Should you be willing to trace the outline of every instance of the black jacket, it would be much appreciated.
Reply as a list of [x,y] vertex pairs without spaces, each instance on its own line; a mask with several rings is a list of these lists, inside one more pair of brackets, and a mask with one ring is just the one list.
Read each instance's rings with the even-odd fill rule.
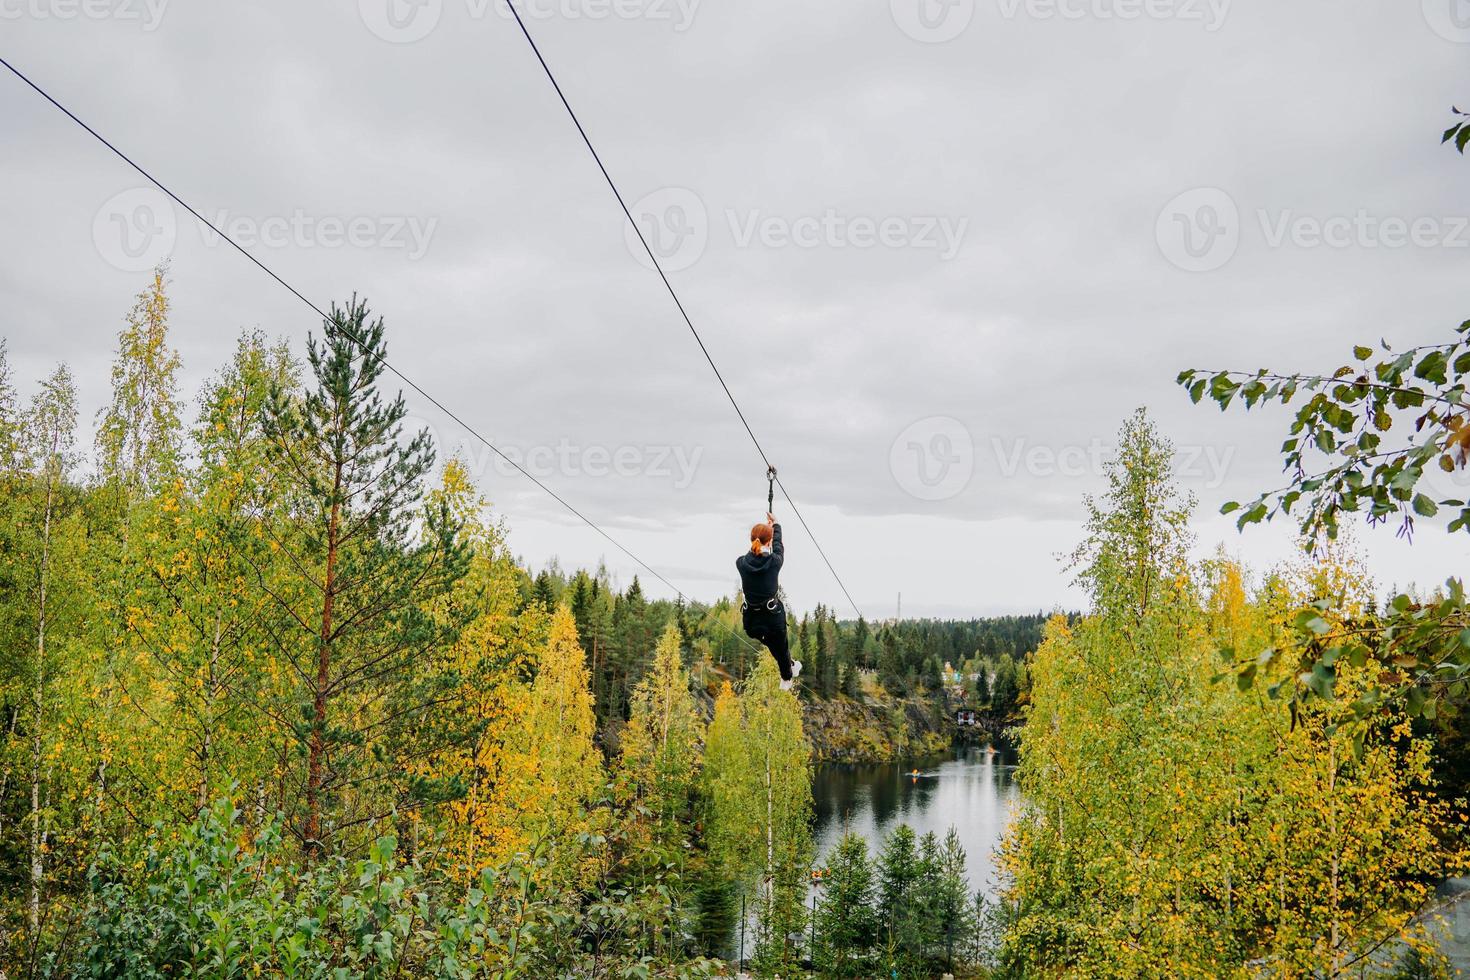
[[742,588],[748,606],[764,605],[769,600],[778,597],[778,576],[784,560],[781,526],[776,523],[773,527],[772,547],[770,553],[760,554],[748,551],[736,560],[736,566],[741,578]]

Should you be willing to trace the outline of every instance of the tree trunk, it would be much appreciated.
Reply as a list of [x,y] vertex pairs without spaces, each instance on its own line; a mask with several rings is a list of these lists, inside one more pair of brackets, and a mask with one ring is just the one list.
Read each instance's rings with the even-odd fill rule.
[[1337,802],[1335,797],[1336,777],[1336,739],[1329,736],[1328,766],[1329,832],[1331,843],[1331,859],[1330,863],[1331,885],[1330,961],[1331,969],[1329,976],[1337,976],[1339,972],[1341,934],[1340,919],[1340,845],[1338,834]]
[[214,705],[218,689],[218,664],[221,646],[223,612],[216,610],[210,648],[207,682],[203,699],[204,703],[201,713],[201,739],[199,751],[200,774],[198,792],[198,806],[201,812],[207,807],[210,784],[209,774],[212,761],[212,728],[215,721]]
[[33,717],[30,798],[30,890],[28,921],[33,944],[39,937],[41,895],[44,878],[44,858],[41,827],[42,819],[41,794],[46,672],[45,663],[51,527],[55,493],[55,478],[52,468],[59,446],[59,435],[53,435],[51,459],[46,463],[48,468],[38,588],[35,684],[32,697]]
[[325,733],[327,718],[327,696],[330,679],[331,645],[335,591],[335,578],[341,510],[342,464],[335,465],[333,492],[327,538],[327,558],[317,658],[317,667],[313,697],[313,725],[308,748],[307,816],[304,845],[306,855],[310,860],[319,857],[322,851],[321,832],[322,797],[325,781]]

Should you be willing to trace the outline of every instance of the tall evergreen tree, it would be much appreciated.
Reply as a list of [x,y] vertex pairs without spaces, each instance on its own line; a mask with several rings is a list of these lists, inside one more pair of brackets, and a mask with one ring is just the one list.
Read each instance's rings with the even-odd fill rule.
[[922,869],[916,836],[908,824],[899,824],[884,841],[877,860],[880,923],[882,928],[886,953],[891,969],[904,963],[910,948],[909,931],[915,926],[918,915]]
[[839,674],[841,663],[838,622],[829,609],[821,621],[815,637],[817,647],[820,652],[820,668],[816,676],[818,688],[822,696],[829,698],[835,695],[839,686]]
[[279,641],[296,680],[293,731],[305,761],[299,779],[301,801],[292,825],[308,857],[319,856],[342,830],[363,824],[398,807],[413,807],[430,796],[430,788],[410,775],[409,763],[429,755],[455,733],[442,731],[439,721],[453,722],[452,713],[429,713],[452,693],[417,667],[427,652],[454,641],[460,624],[437,621],[425,607],[450,589],[467,571],[468,551],[458,539],[458,525],[445,506],[426,509],[417,521],[414,508],[434,459],[427,430],[404,442],[401,424],[407,413],[401,394],[386,403],[378,390],[386,355],[383,319],[370,320],[368,306],[354,297],[344,309],[334,305],[319,343],[314,337],[307,346],[312,382],[299,398],[277,388],[263,417],[272,457],[300,518],[279,529],[277,543],[301,573],[291,587],[271,590],[282,616]]
[[933,933],[943,945],[946,972],[952,972],[954,954],[964,947],[979,924],[975,919],[976,904],[969,888],[966,870],[966,855],[955,827],[950,827],[938,852],[937,873],[931,905],[934,922]]
[[1020,688],[1017,662],[1008,656],[1002,655],[997,658],[993,679],[990,688],[990,703],[993,711],[1004,716],[1010,715],[1016,708],[1020,695]]
[[975,704],[979,706],[989,705],[991,698],[990,672],[991,668],[989,660],[982,658],[974,661],[974,671],[973,688]]
[[812,956],[822,976],[840,978],[860,978],[873,976],[872,954],[879,932],[879,918],[875,903],[876,898],[874,872],[866,841],[861,835],[849,832],[842,837],[828,861],[822,881],[815,933],[817,942]]

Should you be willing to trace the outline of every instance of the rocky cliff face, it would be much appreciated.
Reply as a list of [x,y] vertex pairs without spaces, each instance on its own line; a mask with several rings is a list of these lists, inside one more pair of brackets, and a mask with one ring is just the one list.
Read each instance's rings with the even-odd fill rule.
[[[805,695],[802,699],[804,732],[812,746],[814,762],[881,763],[935,755],[949,749],[953,738],[950,707],[943,702],[914,698],[894,698],[884,693],[869,693],[860,701],[841,697],[825,700]],[[695,687],[696,707],[707,722],[713,716],[714,698],[712,690]]]
[[943,704],[927,700],[870,696],[861,702],[842,698],[827,701],[812,699],[803,701],[803,717],[805,732],[813,748],[814,761],[858,763],[887,762],[933,755],[943,751],[952,744],[949,720]]

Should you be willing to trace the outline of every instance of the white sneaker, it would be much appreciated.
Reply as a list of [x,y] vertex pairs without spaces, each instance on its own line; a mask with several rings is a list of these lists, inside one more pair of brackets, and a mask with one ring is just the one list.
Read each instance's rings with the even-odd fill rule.
[[799,661],[793,661],[792,666],[792,678],[789,680],[782,680],[780,686],[783,691],[792,691],[795,679],[800,675],[802,668],[802,663]]

